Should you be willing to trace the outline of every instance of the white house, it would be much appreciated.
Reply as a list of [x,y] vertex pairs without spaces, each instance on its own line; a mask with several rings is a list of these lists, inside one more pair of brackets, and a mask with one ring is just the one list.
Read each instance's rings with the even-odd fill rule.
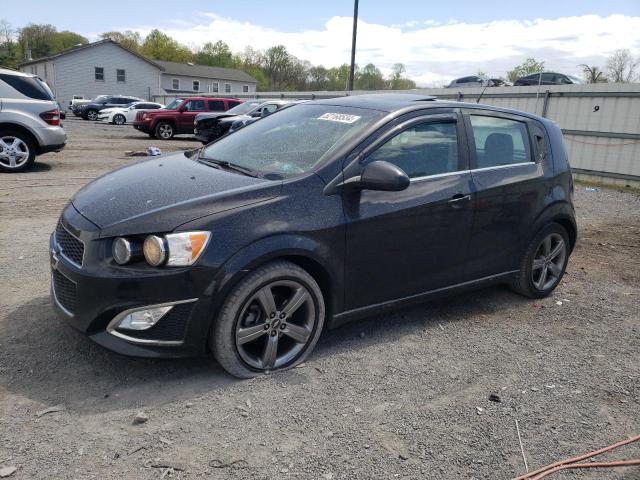
[[59,102],[65,105],[76,95],[82,95],[86,98],[93,98],[100,94],[115,95],[128,95],[152,100],[155,95],[170,95],[178,93],[217,93],[224,95],[255,92],[257,81],[249,75],[239,70],[180,63],[151,60],[109,39],[96,42],[71,48],[50,56],[28,61],[19,65],[20,71],[37,74],[48,83]]

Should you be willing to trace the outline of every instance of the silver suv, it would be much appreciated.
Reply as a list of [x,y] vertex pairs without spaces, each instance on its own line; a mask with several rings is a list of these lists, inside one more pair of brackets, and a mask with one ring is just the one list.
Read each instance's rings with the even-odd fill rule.
[[52,93],[47,84],[37,76],[6,69],[0,68],[0,172],[17,172],[25,170],[33,164],[36,155],[54,151],[61,151],[66,144],[67,136],[60,122],[60,111]]

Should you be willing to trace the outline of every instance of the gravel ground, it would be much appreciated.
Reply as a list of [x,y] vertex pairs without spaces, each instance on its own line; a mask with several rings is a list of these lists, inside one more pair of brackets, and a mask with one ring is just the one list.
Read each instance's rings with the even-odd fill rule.
[[[515,425],[517,419],[529,468],[611,444],[640,432],[640,196],[606,189],[593,193],[578,185],[576,198],[580,235],[564,281],[550,298],[532,302],[501,288],[493,288],[364,320],[324,334],[309,362],[291,371],[244,381],[235,380],[206,359],[155,361],[125,358],[96,346],[58,319],[49,304],[48,237],[66,200],[85,183],[100,174],[131,161],[123,152],[158,145],[166,152],[199,145],[188,138],[165,142],[150,139],[127,126],[115,127],[69,119],[65,123],[70,139],[64,152],[42,156],[31,172],[0,176],[0,467],[16,467],[12,478],[101,478],[375,479],[380,478],[474,479],[509,478],[525,472]],[[640,468],[560,474],[553,478],[639,479]],[[640,445],[634,444],[608,458],[640,458]],[[145,423],[132,424],[139,411],[149,416]],[[491,393],[499,395],[500,403],[488,400]],[[43,414],[50,406],[62,410]]]

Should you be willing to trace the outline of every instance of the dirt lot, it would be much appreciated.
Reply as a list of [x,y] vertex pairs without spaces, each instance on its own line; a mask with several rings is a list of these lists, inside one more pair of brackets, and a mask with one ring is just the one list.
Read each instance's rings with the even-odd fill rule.
[[[114,478],[372,479],[377,478],[479,479],[508,478],[525,472],[515,425],[517,419],[528,464],[533,468],[640,433],[640,196],[611,190],[588,192],[580,185],[575,193],[581,235],[564,280],[553,296],[541,301],[526,300],[501,287],[372,318],[326,333],[308,363],[291,371],[244,381],[235,380],[205,360],[153,361],[125,358],[94,345],[58,319],[49,304],[48,237],[64,204],[80,186],[114,167],[131,162],[122,152],[156,145],[167,151],[198,146],[188,138],[161,143],[126,127],[105,126],[72,119],[65,122],[71,140],[64,152],[43,156],[29,173],[0,176],[0,467],[16,466],[15,478]],[[558,475],[552,478],[639,479],[640,468]],[[640,457],[640,444],[626,448],[611,457]],[[145,424],[131,425],[139,410],[150,417]],[[62,406],[63,411],[38,415],[51,406]],[[491,393],[499,394],[500,403],[488,401]]]

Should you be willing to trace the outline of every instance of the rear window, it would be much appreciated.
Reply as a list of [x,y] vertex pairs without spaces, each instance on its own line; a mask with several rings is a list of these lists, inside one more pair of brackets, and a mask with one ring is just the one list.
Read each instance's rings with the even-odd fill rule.
[[53,95],[46,83],[37,77],[29,77],[6,74],[0,74],[0,79],[22,94],[30,98],[38,100],[53,100]]
[[531,162],[532,160],[528,132],[526,123],[509,119],[489,116],[471,115],[470,119],[473,131],[476,153],[477,168],[484,168]]

